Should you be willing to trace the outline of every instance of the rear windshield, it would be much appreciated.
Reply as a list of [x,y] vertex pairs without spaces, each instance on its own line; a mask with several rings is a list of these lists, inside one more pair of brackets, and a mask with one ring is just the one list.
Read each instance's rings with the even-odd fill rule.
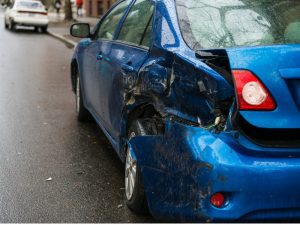
[[178,16],[182,34],[186,42],[192,49],[211,48],[224,48],[242,46],[253,46],[283,44],[300,44],[300,0],[176,0]]
[[19,1],[16,3],[16,7],[19,8],[37,9],[43,9],[43,5],[39,2],[23,1]]

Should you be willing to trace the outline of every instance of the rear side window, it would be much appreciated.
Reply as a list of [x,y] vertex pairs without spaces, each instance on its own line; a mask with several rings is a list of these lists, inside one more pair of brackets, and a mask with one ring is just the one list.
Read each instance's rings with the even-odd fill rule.
[[40,2],[26,1],[19,1],[16,3],[16,7],[19,8],[35,9],[41,9],[45,8],[43,6]]
[[300,0],[232,0],[228,1],[220,0],[176,0],[179,23],[184,39],[192,49],[207,48],[222,48],[246,46],[255,46],[285,44],[300,44]]
[[151,37],[152,25],[152,21],[154,6],[150,0],[137,0],[134,5],[131,9],[125,21],[124,22],[119,34],[118,40],[124,41],[130,43],[138,45],[143,45],[147,47],[149,47]]
[[131,1],[132,0],[125,0],[112,9],[110,13],[105,17],[103,21],[102,21],[96,37],[100,39],[105,39],[112,40],[114,35],[114,33],[119,23],[119,22],[126,10]]

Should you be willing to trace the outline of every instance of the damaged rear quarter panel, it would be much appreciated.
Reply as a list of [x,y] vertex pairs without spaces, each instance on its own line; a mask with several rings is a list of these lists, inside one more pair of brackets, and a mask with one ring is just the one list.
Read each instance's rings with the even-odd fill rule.
[[195,52],[186,45],[181,36],[176,16],[176,10],[173,1],[156,1],[156,10],[154,19],[153,44],[150,50],[148,59],[139,71],[139,80],[134,94],[144,96],[151,97],[151,102],[162,115],[166,115],[170,114],[195,123],[205,127],[214,123],[216,117],[215,110],[221,102],[234,97],[233,85],[229,83],[218,73],[196,57]]
[[[175,18],[176,12],[172,1],[157,1],[156,8],[156,15],[153,26],[157,29],[154,33],[153,43],[149,53],[149,57],[141,68],[139,74],[138,79],[132,89],[126,91],[132,93],[134,99],[139,99],[139,101],[134,101],[130,98],[127,105],[128,108],[144,98],[165,118],[172,116],[180,117],[184,120],[193,122],[202,128],[215,123],[215,110],[219,103],[234,97],[233,85],[229,83],[219,74],[196,57],[195,52],[188,48],[180,36],[179,28]],[[201,160],[203,156],[201,151],[194,152],[186,151],[186,137],[196,135],[192,132],[186,132],[178,127],[171,129],[167,129],[163,135],[133,138],[128,145],[134,149],[142,169],[150,210],[160,207],[159,212],[154,213],[156,217],[163,218],[166,214],[169,218],[181,218],[187,221],[206,217],[205,212],[199,209],[208,204],[208,197],[211,193],[211,182],[208,177],[214,165]],[[214,142],[210,132],[204,129],[200,129],[207,138],[207,145],[210,140]],[[221,180],[226,181],[226,177],[215,175]],[[174,10],[172,15],[165,12],[171,12],[170,8]],[[170,121],[165,123],[167,127]]]
[[[220,139],[207,130],[195,127],[192,127],[167,120],[165,134],[160,136],[147,136],[132,138],[129,144],[134,151],[140,165],[145,189],[149,206],[152,214],[161,219],[181,219],[184,221],[189,221],[210,220],[210,210],[214,210],[209,203],[210,195],[215,192],[221,189],[226,190],[226,186],[231,187],[231,178],[223,174],[219,167],[220,161],[224,165],[239,162],[241,159],[229,148],[225,141]],[[215,151],[216,148],[223,150],[219,151]],[[234,173],[238,174],[236,170]],[[234,145],[234,143],[229,144]]]

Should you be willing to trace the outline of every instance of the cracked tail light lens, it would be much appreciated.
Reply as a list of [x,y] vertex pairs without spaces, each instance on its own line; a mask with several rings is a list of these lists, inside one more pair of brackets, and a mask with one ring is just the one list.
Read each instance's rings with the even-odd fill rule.
[[260,110],[271,111],[276,108],[276,104],[271,95],[267,89],[264,85],[254,74],[249,71],[245,70],[233,70],[232,73],[234,78],[236,91],[238,100],[238,105],[240,110]]

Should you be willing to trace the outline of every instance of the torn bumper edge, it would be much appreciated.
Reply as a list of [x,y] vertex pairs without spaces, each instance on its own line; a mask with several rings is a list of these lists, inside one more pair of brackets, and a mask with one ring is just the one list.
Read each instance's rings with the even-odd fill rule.
[[[300,171],[300,158],[289,158],[261,157],[242,153],[245,147],[238,144],[231,133],[224,132],[220,135],[215,135],[204,129],[167,121],[164,136],[144,136],[136,137],[130,140],[129,147],[135,152],[141,172],[150,211],[153,216],[160,219],[192,221],[207,220],[205,221],[230,220],[275,219],[300,218],[300,181],[299,177]],[[221,208],[216,208],[210,204],[211,194],[222,191],[226,197],[226,204]]]

